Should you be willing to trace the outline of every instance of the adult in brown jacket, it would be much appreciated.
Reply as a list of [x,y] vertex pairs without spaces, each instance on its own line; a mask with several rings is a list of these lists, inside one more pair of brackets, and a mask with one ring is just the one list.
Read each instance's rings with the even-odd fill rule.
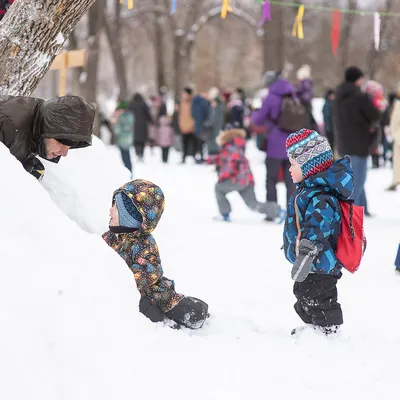
[[185,163],[187,155],[195,156],[195,150],[196,144],[194,132],[194,121],[192,117],[192,96],[193,92],[191,88],[185,88],[181,94],[181,98],[179,112],[179,129],[182,135],[183,154],[182,163]]
[[44,166],[36,157],[37,155],[57,164],[61,157],[65,157],[70,149],[81,148],[90,146],[95,112],[94,107],[78,96],[68,96],[58,97],[45,101],[39,98],[18,96],[0,96],[0,140],[23,165],[26,170],[38,179],[44,175]]

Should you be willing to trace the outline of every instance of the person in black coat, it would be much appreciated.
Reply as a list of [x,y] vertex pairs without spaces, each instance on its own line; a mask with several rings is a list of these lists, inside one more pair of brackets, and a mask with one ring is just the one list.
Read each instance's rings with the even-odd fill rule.
[[132,98],[129,107],[130,110],[134,115],[135,120],[133,136],[134,134],[134,146],[136,154],[140,160],[143,160],[144,151],[146,143],[148,140],[148,125],[154,123],[152,118],[148,107],[142,95],[136,92]]
[[325,102],[322,110],[323,114],[324,124],[324,128],[325,134],[332,149],[335,149],[334,144],[333,117],[333,103],[335,96],[334,90],[330,89],[326,93],[325,98]]
[[[357,205],[366,207],[367,203],[364,187],[367,175],[367,163],[372,139],[373,127],[380,120],[381,114],[374,105],[369,95],[360,90],[364,82],[364,74],[358,67],[348,67],[345,72],[345,81],[337,88],[334,103],[334,125],[336,134],[337,146],[340,156],[348,155],[351,157],[351,161],[355,177],[355,187],[352,197]],[[366,209],[366,216],[370,215]]]

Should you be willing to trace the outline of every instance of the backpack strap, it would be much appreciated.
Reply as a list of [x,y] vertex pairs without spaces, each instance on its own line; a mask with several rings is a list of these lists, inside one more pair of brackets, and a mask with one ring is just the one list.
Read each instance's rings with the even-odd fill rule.
[[301,193],[301,191],[295,198],[294,200],[295,216],[297,232],[296,242],[295,247],[296,251],[296,256],[298,256],[299,252],[299,245],[301,237],[301,232],[299,216],[299,212],[297,204],[297,200]]

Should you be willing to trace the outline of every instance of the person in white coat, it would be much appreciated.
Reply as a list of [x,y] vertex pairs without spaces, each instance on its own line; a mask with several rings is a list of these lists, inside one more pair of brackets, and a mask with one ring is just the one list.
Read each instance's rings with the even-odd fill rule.
[[390,131],[393,141],[393,181],[387,190],[395,191],[400,183],[400,85],[397,92],[397,99],[394,104],[391,116],[390,123]]

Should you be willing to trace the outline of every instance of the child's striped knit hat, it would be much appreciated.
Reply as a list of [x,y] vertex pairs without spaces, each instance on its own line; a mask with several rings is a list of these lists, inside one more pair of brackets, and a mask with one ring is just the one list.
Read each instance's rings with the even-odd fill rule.
[[323,171],[329,168],[333,165],[333,152],[327,140],[315,131],[306,129],[302,129],[290,135],[289,136],[286,141],[286,148],[288,156],[299,164],[302,170],[303,179],[306,179],[312,175]]

